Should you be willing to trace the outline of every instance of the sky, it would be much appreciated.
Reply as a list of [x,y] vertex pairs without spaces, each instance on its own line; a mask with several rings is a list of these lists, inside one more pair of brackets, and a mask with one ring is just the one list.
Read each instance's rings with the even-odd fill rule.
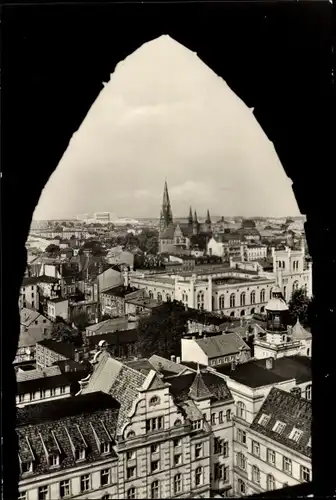
[[164,35],[143,45],[118,64],[90,109],[77,132],[73,136],[60,162],[44,188],[34,214],[34,219],[63,218],[93,212],[108,211],[117,217],[159,217],[164,183],[167,179],[173,215],[180,217],[188,216],[190,204],[196,210],[200,218],[205,217],[207,208],[215,216],[295,216],[300,214],[292,189],[292,182],[286,175],[273,146],[254,117],[252,111],[238,98],[221,77],[219,77],[191,51],[168,36]]

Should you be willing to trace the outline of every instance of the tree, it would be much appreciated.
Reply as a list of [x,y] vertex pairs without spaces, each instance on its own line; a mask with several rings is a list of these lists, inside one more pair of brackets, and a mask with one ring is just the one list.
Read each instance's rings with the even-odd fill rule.
[[166,358],[172,355],[176,355],[180,356],[181,350],[181,340],[187,329],[187,314],[183,305],[176,302],[168,302],[163,304],[153,311],[152,316],[140,318],[137,331],[138,333],[137,347],[139,354],[143,357],[149,357],[154,354],[158,354]]
[[141,250],[147,253],[152,254],[157,254],[159,249],[159,245],[158,241],[159,239],[159,235],[158,231],[149,229],[144,229],[141,234],[137,237],[138,241],[138,245]]
[[82,339],[79,330],[72,327],[63,320],[64,319],[56,316],[56,321],[53,325],[50,336],[52,340],[73,344],[75,346],[82,346]]
[[312,300],[308,297],[304,288],[301,288],[294,291],[288,305],[290,318],[292,319],[293,323],[295,323],[298,317],[302,325],[308,325],[310,322],[310,317],[312,304]]
[[74,316],[73,321],[74,324],[79,331],[84,331],[87,326],[89,326],[90,323],[89,323],[87,314],[84,312],[80,312]]
[[60,252],[60,248],[59,246],[54,244],[51,244],[46,247],[45,252],[50,254],[55,255]]

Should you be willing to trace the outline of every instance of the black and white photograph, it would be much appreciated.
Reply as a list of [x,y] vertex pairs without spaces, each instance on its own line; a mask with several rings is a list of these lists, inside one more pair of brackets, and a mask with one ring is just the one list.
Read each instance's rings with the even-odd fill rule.
[[[190,498],[313,496],[315,439],[312,404],[330,391],[314,381],[328,378],[329,371],[313,377],[314,352],[323,371],[321,338],[333,330],[329,313],[335,300],[334,282],[323,285],[331,247],[326,241],[333,233],[317,238],[318,224],[329,224],[323,203],[330,203],[322,164],[317,182],[309,178],[309,161],[313,164],[319,143],[309,125],[323,109],[320,98],[329,51],[328,2],[301,8],[301,2],[267,3],[143,3],[136,5],[92,4],[22,6],[4,16],[5,28],[12,28],[13,51],[6,56],[19,62],[10,75],[29,72],[11,88],[21,88],[16,106],[23,102],[12,161],[11,190],[20,185],[12,199],[21,215],[4,230],[3,245],[16,246],[17,274],[16,297],[7,310],[18,317],[7,362],[12,374],[15,393],[8,414],[16,443],[11,447],[17,470],[10,495],[20,500]],[[312,87],[311,117],[303,105]],[[23,175],[13,169],[26,156]],[[324,209],[324,221],[316,222],[316,211]],[[16,265],[2,258],[8,273]],[[125,19],[136,24],[133,33]],[[3,170],[4,183],[11,162]],[[189,23],[194,12],[196,26]],[[306,79],[316,79],[299,88]],[[318,28],[310,25],[319,18]],[[6,491],[5,464],[3,486]]]

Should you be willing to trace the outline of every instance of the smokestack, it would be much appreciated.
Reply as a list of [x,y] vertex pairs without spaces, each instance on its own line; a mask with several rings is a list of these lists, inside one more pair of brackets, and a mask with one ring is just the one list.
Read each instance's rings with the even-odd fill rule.
[[175,362],[176,355],[175,357],[175,355],[171,355],[171,361],[174,362]]
[[234,371],[236,368],[236,361],[232,361],[231,364],[231,371]]
[[266,361],[266,368],[269,370],[273,369],[274,364],[274,360],[271,356],[271,358],[267,358]]
[[75,350],[74,356],[74,360],[77,362],[81,361],[80,360],[80,352],[79,354],[78,350]]
[[176,363],[180,364],[181,360],[181,358],[180,357],[176,357]]

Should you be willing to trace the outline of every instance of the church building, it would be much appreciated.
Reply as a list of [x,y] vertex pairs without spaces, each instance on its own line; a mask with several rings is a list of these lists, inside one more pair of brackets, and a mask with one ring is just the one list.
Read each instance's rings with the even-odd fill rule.
[[199,222],[196,209],[193,214],[192,207],[190,207],[188,219],[186,223],[178,222],[174,222],[173,217],[168,190],[167,181],[165,181],[162,206],[160,215],[159,240],[159,249],[160,253],[184,253],[190,249],[192,245],[192,238],[194,235],[207,234],[211,235],[212,231],[212,224],[209,211],[203,224]]

